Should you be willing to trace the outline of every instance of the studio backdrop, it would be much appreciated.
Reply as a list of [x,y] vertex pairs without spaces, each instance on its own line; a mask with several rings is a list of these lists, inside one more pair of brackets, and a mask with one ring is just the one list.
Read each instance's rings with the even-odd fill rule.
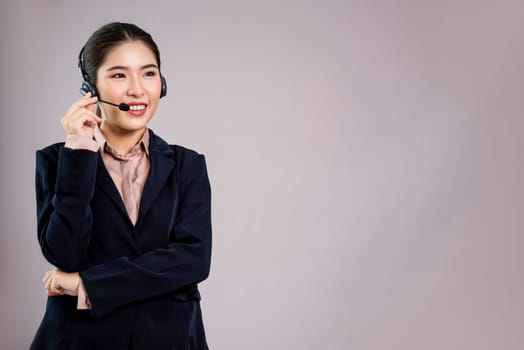
[[215,350],[322,349],[522,350],[524,342],[524,253],[524,186],[523,135],[524,48],[521,1],[403,1],[334,0],[322,1],[46,1],[10,0],[0,3],[1,76],[0,161],[0,273],[0,349],[27,349],[43,314],[46,300],[41,278],[50,266],[43,258],[37,242],[34,184],[35,150],[66,138],[59,121],[72,102],[79,98],[81,79],[77,66],[78,53],[90,34],[101,25],[113,21],[134,22],[152,34],[159,46],[168,91],[149,127],[169,141],[205,153],[212,187],[213,249],[211,276],[201,284],[203,316],[210,348]]

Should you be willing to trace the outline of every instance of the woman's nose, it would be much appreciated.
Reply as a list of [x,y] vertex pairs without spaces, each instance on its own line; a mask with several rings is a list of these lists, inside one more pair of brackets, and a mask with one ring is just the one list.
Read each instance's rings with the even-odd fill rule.
[[129,84],[127,94],[131,96],[138,97],[143,95],[144,94],[144,90],[142,85],[140,79],[136,77],[132,77],[134,78],[129,79]]

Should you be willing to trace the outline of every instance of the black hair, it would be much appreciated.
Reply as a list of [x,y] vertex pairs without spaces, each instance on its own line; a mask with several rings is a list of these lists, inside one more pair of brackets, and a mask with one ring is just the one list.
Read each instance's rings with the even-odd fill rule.
[[158,67],[160,70],[160,55],[159,50],[151,35],[134,24],[117,22],[113,22],[104,25],[94,32],[89,38],[79,54],[79,67],[84,80],[89,81],[94,84],[96,84],[97,71],[111,49],[118,45],[128,41],[142,41],[155,55]]

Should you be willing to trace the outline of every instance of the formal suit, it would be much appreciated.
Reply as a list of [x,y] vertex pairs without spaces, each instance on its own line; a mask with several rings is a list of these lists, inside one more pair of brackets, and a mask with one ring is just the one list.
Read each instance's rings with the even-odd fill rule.
[[137,222],[134,226],[127,213],[120,195],[105,167],[99,152],[69,149],[59,142],[36,152],[36,188],[38,237],[43,255],[54,266],[69,273],[79,271],[93,310],[76,310],[77,298],[69,296],[48,297],[45,314],[31,346],[36,349],[207,349],[197,284],[207,278],[210,269],[211,251],[211,193],[204,156],[181,146],[169,145],[149,129],[150,171],[144,186]]

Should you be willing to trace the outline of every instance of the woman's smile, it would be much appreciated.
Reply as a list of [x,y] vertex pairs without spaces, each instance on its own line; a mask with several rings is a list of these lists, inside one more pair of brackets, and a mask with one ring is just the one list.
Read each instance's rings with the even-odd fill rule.
[[144,115],[147,109],[147,104],[141,103],[128,103],[129,107],[129,110],[126,112],[133,116],[138,117]]

